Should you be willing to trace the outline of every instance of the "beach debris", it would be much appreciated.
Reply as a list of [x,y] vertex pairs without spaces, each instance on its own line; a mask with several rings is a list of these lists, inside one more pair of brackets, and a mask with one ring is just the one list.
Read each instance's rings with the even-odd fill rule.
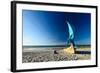
[[58,54],[59,53],[55,50],[54,49],[54,54]]

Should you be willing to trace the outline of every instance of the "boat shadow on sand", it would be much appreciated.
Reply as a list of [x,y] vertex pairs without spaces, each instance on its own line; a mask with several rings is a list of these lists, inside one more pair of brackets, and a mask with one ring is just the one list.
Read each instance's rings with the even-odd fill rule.
[[91,54],[91,52],[89,51],[75,51],[75,54]]

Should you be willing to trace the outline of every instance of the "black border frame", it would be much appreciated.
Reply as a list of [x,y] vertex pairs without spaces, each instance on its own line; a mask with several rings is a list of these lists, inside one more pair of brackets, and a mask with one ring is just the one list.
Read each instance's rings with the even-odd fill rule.
[[[65,4],[51,3],[38,2],[34,2],[22,1],[11,1],[11,71],[14,72],[21,72],[25,71],[23,72],[28,71],[36,71],[49,70],[62,69],[66,69],[81,68],[96,67],[98,67],[98,40],[97,42],[98,38],[98,31],[97,27],[98,29],[97,23],[98,25],[98,7],[96,6],[82,5],[77,5],[69,4]],[[96,10],[96,35],[95,33],[96,36],[95,41],[96,39],[95,45],[96,43],[96,64],[95,65],[91,65],[79,66],[65,67],[61,67],[47,68],[32,69],[28,69],[18,70],[16,68],[16,15],[17,17],[16,13],[16,9],[17,5],[16,7],[17,4],[28,4],[43,5],[58,6],[64,6],[71,7],[75,7],[90,8],[95,8]]]

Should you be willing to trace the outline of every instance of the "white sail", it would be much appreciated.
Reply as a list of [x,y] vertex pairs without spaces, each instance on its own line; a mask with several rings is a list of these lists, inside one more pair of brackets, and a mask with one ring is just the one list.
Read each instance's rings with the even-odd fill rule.
[[74,32],[69,22],[67,22],[68,26],[69,34],[69,39],[74,39]]

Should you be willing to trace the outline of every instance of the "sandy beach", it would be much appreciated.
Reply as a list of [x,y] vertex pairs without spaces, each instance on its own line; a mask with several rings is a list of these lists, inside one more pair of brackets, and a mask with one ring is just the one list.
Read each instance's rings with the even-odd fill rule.
[[66,52],[62,49],[56,49],[57,54],[54,54],[54,50],[53,49],[43,50],[32,50],[32,48],[30,49],[23,49],[22,56],[22,63],[27,63],[34,62],[32,63],[37,62],[41,62],[56,61],[65,61],[80,60],[86,60],[91,59],[91,49],[89,47],[85,48],[87,47],[83,48],[76,49],[76,53],[75,54],[71,54]]

